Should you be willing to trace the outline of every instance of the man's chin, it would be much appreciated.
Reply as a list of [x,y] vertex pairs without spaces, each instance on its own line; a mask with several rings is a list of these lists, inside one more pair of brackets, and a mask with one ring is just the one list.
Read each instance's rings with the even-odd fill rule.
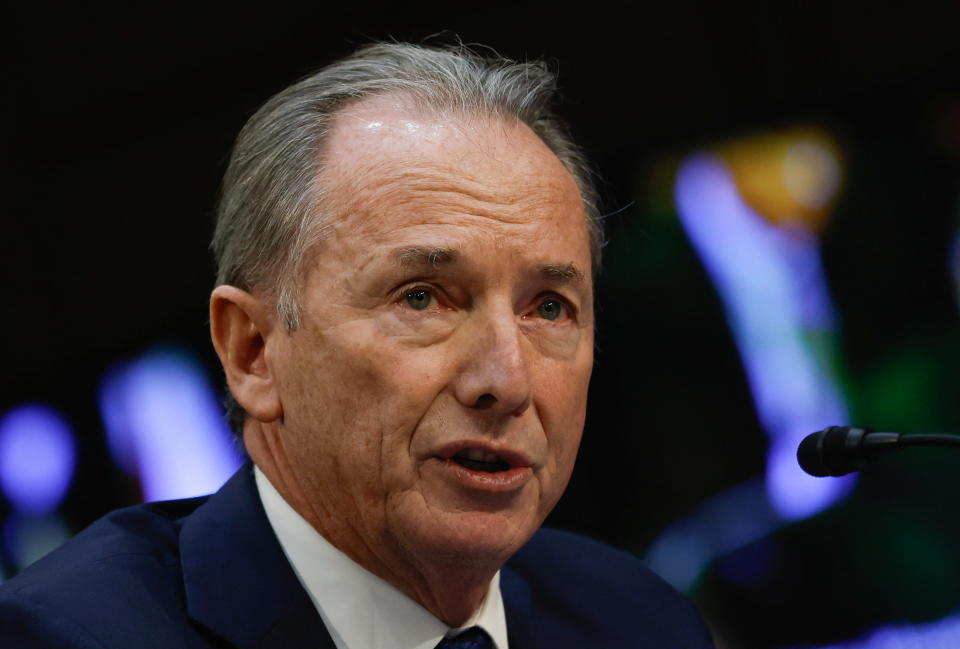
[[447,512],[434,516],[424,525],[413,526],[402,538],[407,551],[419,559],[463,568],[470,567],[495,571],[529,540],[539,525],[539,520],[530,522],[529,517],[519,517],[501,512],[472,512]]

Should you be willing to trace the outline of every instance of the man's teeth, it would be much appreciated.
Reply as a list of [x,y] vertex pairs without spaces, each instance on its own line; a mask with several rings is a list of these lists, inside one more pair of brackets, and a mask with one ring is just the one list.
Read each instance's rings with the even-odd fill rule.
[[456,457],[466,459],[483,462],[488,462],[492,463],[501,461],[499,456],[481,449],[475,448],[469,448],[461,451],[456,454]]
[[463,467],[476,471],[487,472],[495,472],[504,471],[510,469],[509,463],[505,461],[497,455],[477,448],[467,448],[460,451],[453,456],[452,460]]

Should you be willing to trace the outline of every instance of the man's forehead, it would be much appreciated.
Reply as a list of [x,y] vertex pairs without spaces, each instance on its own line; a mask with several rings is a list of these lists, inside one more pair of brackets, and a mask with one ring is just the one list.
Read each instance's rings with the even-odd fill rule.
[[[499,246],[537,248],[536,255],[556,278],[576,279],[590,263],[585,213],[578,186],[559,160],[526,125],[497,118],[417,111],[382,97],[364,101],[346,109],[334,125],[325,149],[319,185],[332,239],[351,249],[377,246],[381,251],[420,239],[438,245],[406,247],[392,258],[400,264],[436,265],[457,261],[460,250],[456,246],[465,237]],[[570,259],[578,261],[576,270],[568,266]]]
[[[527,125],[515,118],[458,109],[444,110],[419,106],[411,99],[397,93],[367,98],[345,108],[335,117],[324,147],[324,168],[334,172],[341,171],[352,174],[381,175],[391,172],[387,167],[390,161],[400,161],[442,171],[453,171],[465,177],[471,172],[482,175],[493,167],[509,166],[520,173],[532,174],[555,170],[567,173],[561,162]],[[404,171],[404,167],[392,171]]]

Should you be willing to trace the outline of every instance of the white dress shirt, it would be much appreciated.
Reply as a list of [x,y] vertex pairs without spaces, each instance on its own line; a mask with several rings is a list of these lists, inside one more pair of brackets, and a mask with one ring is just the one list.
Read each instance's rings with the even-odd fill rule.
[[499,585],[499,571],[494,577],[479,609],[463,627],[452,629],[395,587],[362,567],[332,545],[289,505],[260,470],[254,467],[256,485],[269,522],[300,582],[312,600],[338,649],[434,649],[443,637],[472,626],[481,626],[494,641],[495,649],[508,649],[504,608]]

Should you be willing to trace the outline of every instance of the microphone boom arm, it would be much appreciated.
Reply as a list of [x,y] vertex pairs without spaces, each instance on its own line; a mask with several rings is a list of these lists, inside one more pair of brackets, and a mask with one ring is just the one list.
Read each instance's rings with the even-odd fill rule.
[[797,451],[798,462],[803,470],[809,474],[818,477],[830,476],[839,477],[860,469],[879,455],[893,449],[907,447],[960,447],[960,436],[947,434],[913,434],[907,435],[891,432],[877,432],[869,428],[845,426],[832,426],[807,436],[799,445]]

